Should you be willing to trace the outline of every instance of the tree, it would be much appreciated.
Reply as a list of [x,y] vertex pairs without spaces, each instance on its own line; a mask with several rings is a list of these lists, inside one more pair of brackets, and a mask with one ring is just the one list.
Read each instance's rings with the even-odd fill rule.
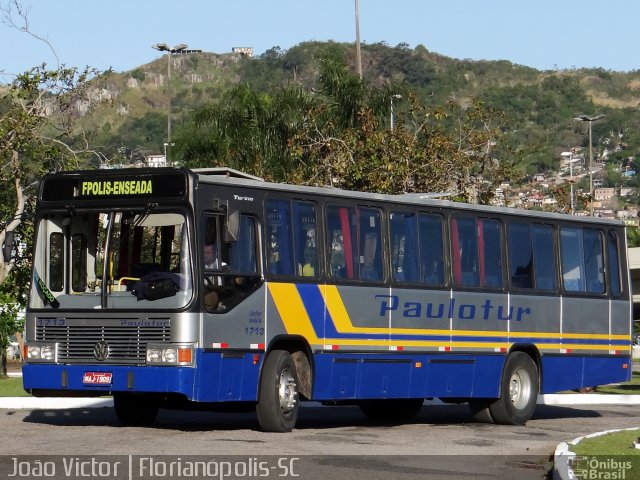
[[247,85],[240,85],[229,91],[220,104],[208,105],[198,110],[187,124],[177,132],[175,152],[185,165],[192,167],[215,166],[226,166],[242,170],[271,180],[284,181],[292,168],[288,146],[291,139],[301,126],[306,111],[313,101],[297,86],[276,89],[273,93],[259,93]]
[[7,377],[7,361],[6,352],[12,335],[22,330],[22,321],[18,319],[19,306],[10,295],[4,292],[0,292],[0,304],[2,304],[2,308],[0,311],[0,377]]
[[[23,223],[30,196],[34,193],[36,182],[44,173],[82,165],[88,155],[98,153],[91,150],[80,132],[74,130],[78,105],[82,103],[92,105],[89,94],[91,80],[100,74],[91,68],[80,69],[61,66],[50,68],[43,64],[16,76],[7,89],[0,93],[2,108],[0,114],[0,192],[14,192],[15,197],[1,196],[0,245],[4,244],[8,232],[14,231]],[[14,1],[0,7],[4,15],[4,23],[31,35],[51,46],[47,41],[32,33],[28,28],[27,13]],[[0,257],[0,285],[16,265],[15,260],[7,261]],[[17,24],[15,19],[16,15],[23,23]]]
[[[184,163],[189,166],[229,166],[272,180],[299,184],[336,186],[340,188],[394,194],[410,192],[448,192],[460,200],[485,203],[490,200],[497,185],[504,180],[515,180],[517,161],[525,152],[508,147],[506,122],[502,113],[477,101],[464,108],[453,102],[441,107],[427,107],[402,85],[387,84],[377,87],[358,78],[337,55],[328,52],[320,59],[320,88],[309,95],[298,87],[282,88],[270,93],[259,93],[248,86],[239,86],[233,89],[220,104],[206,106],[198,111],[188,126],[180,131],[176,142]],[[387,127],[391,95],[402,91],[406,106],[397,115],[397,125],[393,132]]]

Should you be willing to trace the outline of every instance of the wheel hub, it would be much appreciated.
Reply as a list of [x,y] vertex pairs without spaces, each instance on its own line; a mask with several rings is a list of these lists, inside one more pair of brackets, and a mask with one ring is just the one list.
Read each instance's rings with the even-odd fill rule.
[[531,380],[524,370],[515,370],[511,377],[509,388],[509,393],[511,401],[516,408],[524,408],[527,404],[530,398],[532,385],[531,384]]
[[290,413],[295,408],[297,401],[297,385],[293,376],[289,369],[284,369],[281,373],[279,378],[278,393],[280,407],[283,413],[286,414]]

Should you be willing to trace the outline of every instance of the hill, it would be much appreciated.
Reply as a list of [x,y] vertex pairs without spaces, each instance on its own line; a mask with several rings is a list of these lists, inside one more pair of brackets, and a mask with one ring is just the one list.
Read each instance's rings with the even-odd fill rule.
[[[614,153],[613,158],[619,161],[633,160],[640,149],[640,111],[640,71],[616,72],[599,69],[543,71],[505,61],[478,61],[454,59],[428,51],[423,45],[410,50],[404,43],[394,47],[380,43],[362,46],[364,80],[379,85],[385,84],[415,92],[426,104],[437,105],[452,101],[464,106],[476,98],[505,112],[519,143],[536,146],[536,154],[527,160],[529,174],[557,167],[562,152],[577,146],[586,146],[588,139],[584,125],[573,118],[580,114],[605,114],[605,119],[593,124],[593,137],[597,157],[606,148]],[[294,82],[312,92],[318,81],[317,58],[322,51],[330,48],[345,58],[349,65],[355,65],[353,44],[306,42],[284,51],[274,47],[255,59],[236,53],[219,54],[206,52],[171,55],[169,79],[167,55],[128,72],[114,73],[96,83],[92,97],[96,100],[108,100],[97,107],[95,114],[84,118],[82,123],[93,141],[111,161],[130,161],[149,153],[161,153],[167,137],[167,113],[170,101],[173,128],[179,128],[195,109],[209,102],[218,102],[231,86],[244,83],[259,91],[268,91]],[[79,113],[85,113],[90,105],[78,105]]]

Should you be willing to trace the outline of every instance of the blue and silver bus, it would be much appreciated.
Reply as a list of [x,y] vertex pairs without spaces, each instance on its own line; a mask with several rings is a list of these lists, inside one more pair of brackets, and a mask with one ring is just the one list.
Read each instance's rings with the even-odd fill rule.
[[124,425],[152,424],[160,408],[255,409],[262,430],[282,432],[294,429],[301,401],[357,405],[371,418],[406,422],[419,412],[425,397],[468,403],[477,420],[502,424],[523,424],[533,416],[538,394],[626,381],[631,375],[631,298],[624,225],[618,221],[457,203],[409,195],[385,195],[272,183],[228,169],[198,170],[161,168],[65,172],[48,175],[41,180],[37,199],[33,280],[26,321],[26,363],[23,370],[24,388],[35,396],[113,396],[116,414]]

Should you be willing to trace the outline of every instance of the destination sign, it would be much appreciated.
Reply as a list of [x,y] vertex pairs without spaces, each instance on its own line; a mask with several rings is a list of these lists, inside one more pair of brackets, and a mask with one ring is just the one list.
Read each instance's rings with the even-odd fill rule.
[[153,184],[151,180],[107,180],[105,181],[83,181],[80,185],[80,196],[124,195],[144,195],[153,193]]
[[40,190],[40,199],[44,202],[70,202],[113,199],[113,200],[144,199],[154,198],[161,199],[186,197],[187,191],[187,179],[186,172],[173,170],[166,172],[151,173],[147,170],[142,172],[129,171],[125,172],[65,172],[47,176],[43,179]]

